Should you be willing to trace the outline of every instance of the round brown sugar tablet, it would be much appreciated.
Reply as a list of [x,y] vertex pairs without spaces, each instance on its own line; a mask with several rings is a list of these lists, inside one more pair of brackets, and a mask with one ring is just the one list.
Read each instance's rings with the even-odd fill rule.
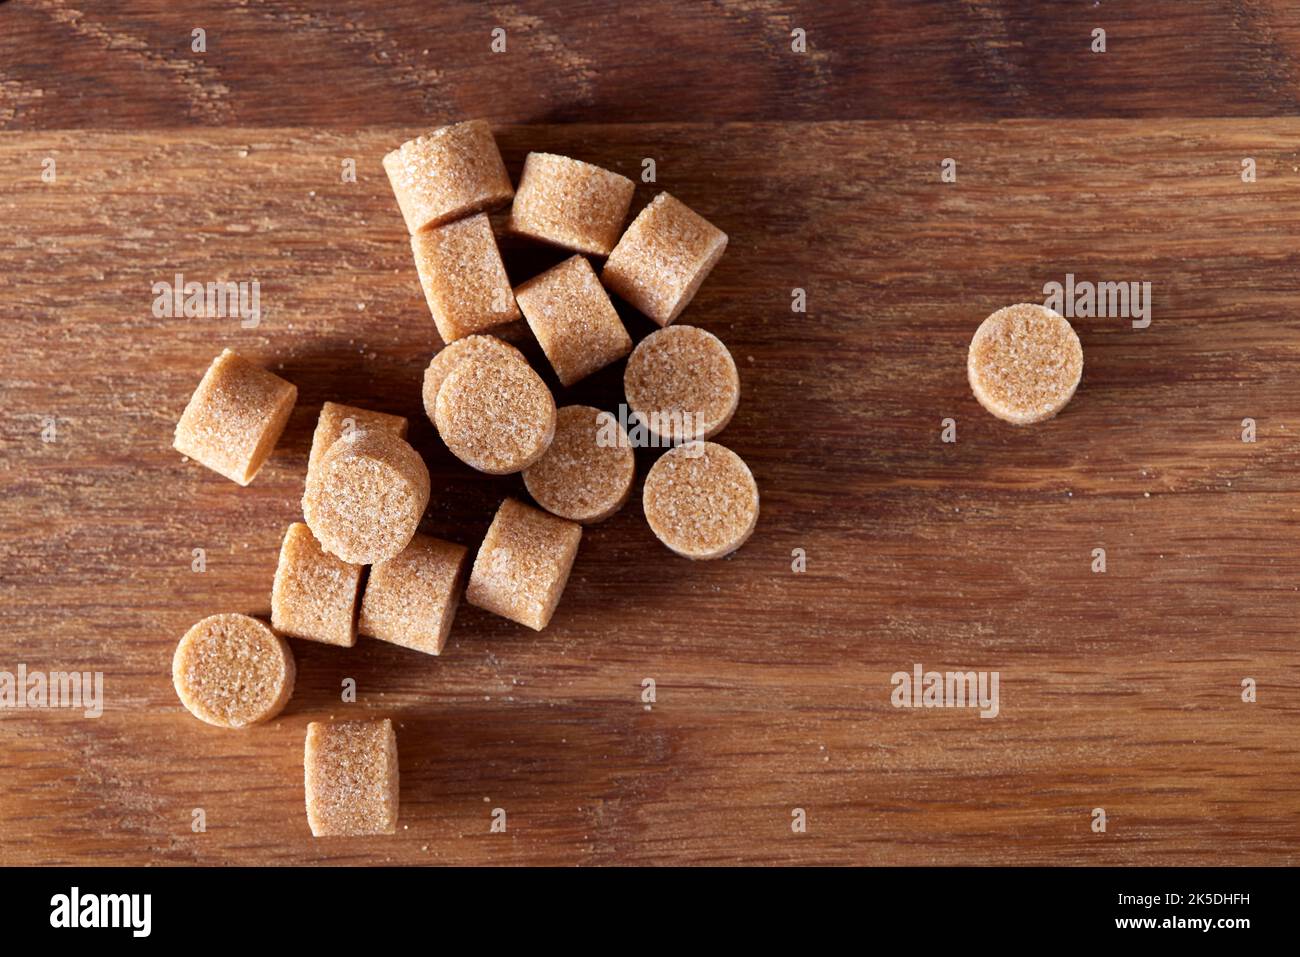
[[655,535],[674,552],[687,558],[702,560],[721,558],[740,547],[753,532],[759,513],[759,491],[750,469],[738,455],[721,445],[710,442],[692,442],[669,450],[655,464],[646,477],[643,493],[643,507],[648,522]]
[[296,672],[295,662],[288,644],[268,626],[259,620],[240,614],[216,614],[199,621],[181,638],[173,657],[173,683],[180,701],[189,712],[206,723],[225,728],[241,728],[271,719],[281,712],[292,695]]
[[714,335],[698,327],[674,325],[655,332],[642,341],[631,354],[625,370],[624,383],[628,404],[651,434],[661,439],[680,440],[710,438],[722,430],[732,418],[739,402],[740,384],[735,363],[725,345]]
[[1084,358],[1078,336],[1064,317],[1041,305],[1023,303],[999,309],[981,323],[970,344],[967,369],[969,382],[976,398],[985,409],[998,418],[1017,425],[1031,424],[1052,418],[1071,400],[1081,379]]
[[430,475],[420,455],[404,440],[391,433],[378,430],[358,430],[337,439],[308,478],[302,504],[305,521],[324,549],[346,562],[359,565],[374,564],[393,557],[405,548],[416,532],[430,496]]
[[476,470],[491,474],[507,474],[521,471],[540,459],[551,443],[555,431],[556,411],[554,400],[544,382],[528,364],[512,358],[485,353],[479,360],[459,362],[445,379],[436,396],[434,422],[441,437],[453,454]]
[[613,415],[590,406],[572,405],[557,410],[554,440],[546,452],[535,464],[524,470],[523,479],[528,492],[541,506],[557,516],[582,523],[599,522],[611,516],[624,506],[629,496],[635,473],[635,457],[626,433]]
[[424,407],[430,421],[434,421],[437,394],[446,378],[455,367],[463,360],[479,361],[492,356],[517,359],[526,365],[527,361],[520,351],[505,341],[490,335],[471,335],[448,344],[435,355],[427,368],[424,376],[422,394]]

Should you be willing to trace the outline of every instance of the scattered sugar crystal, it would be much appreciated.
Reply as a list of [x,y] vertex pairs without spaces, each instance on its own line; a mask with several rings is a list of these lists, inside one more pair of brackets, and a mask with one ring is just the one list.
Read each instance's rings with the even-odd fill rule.
[[605,366],[622,358],[631,351],[632,342],[615,309],[589,262],[583,256],[574,256],[521,285],[516,291],[516,297],[527,321],[562,384],[567,387]]
[[1031,424],[1052,418],[1070,401],[1080,381],[1083,367],[1082,349],[1077,335],[1064,317],[1039,304],[1022,303],[998,310],[985,319],[978,328],[969,347],[967,368],[969,383],[976,398],[985,409],[998,418],[1017,425]]
[[500,507],[486,535],[473,566],[466,596],[470,603],[533,629],[541,631],[550,620],[566,585],[582,534],[580,525],[507,498]]
[[390,719],[364,721],[310,722],[307,729],[304,754],[305,811],[313,837],[394,834],[398,820],[400,779],[396,735]]
[[413,234],[411,242],[419,279],[435,324],[444,342],[450,343],[477,332],[518,319],[520,313],[486,213]]
[[383,163],[409,232],[413,233],[472,214],[501,207],[512,199],[513,189],[489,125],[480,119],[443,127],[405,143],[384,157]]
[[696,442],[672,448],[658,460],[647,475],[643,492],[643,507],[648,522],[655,535],[674,552],[690,559],[703,560],[720,558],[736,550],[748,539],[755,527],[759,512],[759,494],[753,475],[743,460],[731,450],[713,442]]
[[293,693],[296,671],[295,662],[288,644],[262,621],[240,614],[217,614],[199,621],[181,639],[174,653],[172,670],[174,687],[181,702],[190,713],[204,722],[224,728],[242,728],[271,719],[281,712]]
[[531,152],[526,159],[512,207],[509,229],[513,232],[581,253],[607,257],[617,242],[635,190],[633,181],[621,175],[585,162],[549,153]]
[[467,551],[466,547],[417,533],[402,553],[372,567],[361,604],[359,630],[363,635],[435,655],[441,654],[456,613]]
[[290,525],[283,542],[272,588],[272,624],[280,633],[293,637],[352,648],[356,640],[355,613],[362,566],[348,563],[324,551],[306,524],[296,522]]
[[625,395],[630,408],[654,436],[675,441],[710,438],[720,432],[730,421],[738,405],[740,393],[740,383],[736,366],[726,346],[714,335],[697,327],[681,325],[658,330],[639,343],[628,362],[624,374]]
[[545,455],[522,473],[526,488],[538,504],[559,517],[583,523],[599,522],[615,514],[628,500],[635,474],[635,457],[627,436],[614,416],[590,406],[572,405],[558,409],[555,437]]

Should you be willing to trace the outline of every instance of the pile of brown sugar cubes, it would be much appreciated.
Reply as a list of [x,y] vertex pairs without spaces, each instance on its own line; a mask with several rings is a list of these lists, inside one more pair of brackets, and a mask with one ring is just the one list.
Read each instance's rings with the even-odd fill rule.
[[[431,496],[430,471],[407,439],[408,420],[403,417],[326,401],[319,415],[307,465],[301,521],[287,528],[272,585],[270,625],[242,614],[216,614],[197,623],[181,640],[173,660],[173,682],[182,703],[197,718],[220,727],[241,728],[276,717],[292,695],[296,664],[285,636],[352,648],[359,634],[436,656],[443,651],[460,599],[535,630],[545,629],[564,592],[585,525],[611,517],[628,501],[635,477],[634,442],[615,415],[583,404],[557,407],[551,391],[519,350],[487,331],[523,317],[564,388],[625,357],[626,420],[653,445],[669,447],[645,476],[642,508],[653,533],[676,554],[700,560],[724,557],[746,541],[758,521],[759,495],[752,473],[738,454],[709,440],[728,424],[738,405],[740,385],[735,363],[720,339],[697,326],[674,325],[726,248],[727,236],[670,194],[660,193],[623,229],[635,189],[631,179],[576,159],[544,153],[528,153],[518,188],[513,189],[488,123],[473,120],[442,128],[401,145],[382,160],[409,232],[420,284],[445,347],[432,358],[423,378],[422,405],[448,450],[471,468],[492,475],[519,473],[536,506],[509,497],[502,502],[466,575],[468,548],[418,532]],[[176,427],[174,448],[242,486],[250,483],[277,443],[296,401],[297,387],[227,350],[213,360]],[[398,814],[398,762],[394,726],[387,721],[311,722],[304,751],[307,818],[315,836],[394,833]],[[512,202],[508,230],[575,255],[512,290],[487,213]],[[606,290],[613,292],[661,326],[635,347]],[[606,257],[598,276],[589,257]]]

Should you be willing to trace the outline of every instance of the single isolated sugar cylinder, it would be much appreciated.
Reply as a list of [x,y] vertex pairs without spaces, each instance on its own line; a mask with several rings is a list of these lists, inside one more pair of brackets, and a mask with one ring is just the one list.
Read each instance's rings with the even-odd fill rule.
[[458,363],[439,387],[435,400],[434,422],[443,441],[456,457],[477,470],[490,474],[507,474],[520,471],[536,462],[551,444],[555,427],[555,405],[549,389],[527,362],[486,350],[482,355]]
[[288,644],[262,621],[243,615],[231,613],[210,616],[196,623],[181,639],[174,653],[172,670],[174,687],[181,702],[190,713],[206,723],[225,728],[242,728],[271,719],[281,712],[293,693],[296,671],[295,661]]
[[383,163],[409,232],[413,233],[476,213],[504,206],[513,196],[514,192],[489,125],[484,120],[472,120],[443,127],[409,141],[383,157]]
[[458,364],[465,360],[482,361],[485,356],[513,358],[527,365],[527,360],[519,350],[495,336],[483,335],[473,335],[448,344],[434,355],[424,374],[422,393],[423,406],[430,421],[435,423],[435,407],[437,395],[445,379]]
[[759,494],[753,475],[743,460],[731,450],[713,442],[694,442],[671,449],[658,460],[647,475],[643,491],[643,510],[654,534],[675,553],[694,560],[720,559],[738,548],[752,535],[759,513]]
[[352,836],[392,834],[396,832],[399,809],[399,765],[395,731],[389,719],[309,723],[305,739],[304,772],[306,815],[313,836]]
[[547,626],[565,588],[582,535],[582,525],[554,516],[507,497],[500,507],[485,537],[472,568],[466,596],[469,603],[539,631]]
[[372,567],[360,608],[359,631],[370,637],[434,655],[440,654],[445,645],[457,609],[467,550],[463,546],[418,533],[400,554]]
[[621,175],[591,164],[567,157],[543,152],[532,152],[527,155],[512,207],[509,228],[513,232],[580,253],[607,257],[617,242],[635,190],[633,181]]
[[740,393],[740,381],[735,363],[729,351],[717,336],[697,327],[681,325],[658,330],[638,344],[627,364],[624,376],[625,395],[630,408],[649,432],[667,444],[713,437],[729,423],[738,405]]
[[481,214],[413,234],[411,240],[418,276],[438,332],[446,344],[477,332],[518,319],[520,314],[487,214]]
[[274,448],[287,422],[297,397],[296,386],[248,361],[226,348],[212,361],[176,426],[173,446],[177,451],[245,487],[250,483]]
[[970,343],[967,368],[969,383],[976,398],[985,409],[998,418],[1016,425],[1032,424],[1052,418],[1071,400],[1081,379],[1083,358],[1080,341],[1067,320],[1052,310],[1038,304],[1024,303],[999,309],[981,323]]
[[727,235],[665,191],[657,195],[633,220],[606,261],[601,278],[607,287],[661,326],[667,326],[677,318],[693,298],[706,277],[723,254],[727,244]]
[[307,525],[296,522],[290,525],[283,541],[272,589],[272,625],[283,635],[351,648],[356,642],[355,616],[362,566],[348,563],[325,551],[317,541]]
[[399,553],[412,540],[427,505],[430,493],[430,473],[417,452],[396,435],[379,430],[362,430],[341,437],[333,443],[309,478],[302,501],[304,518],[316,538],[327,551],[347,562],[359,565],[378,563]]
[[332,444],[343,435],[362,430],[376,429],[388,432],[402,439],[407,438],[408,420],[403,416],[373,411],[329,401],[323,404],[314,433],[309,456],[308,471],[309,477]]
[[584,405],[572,405],[558,409],[555,436],[549,448],[539,461],[522,472],[525,486],[536,502],[554,515],[584,524],[602,521],[621,509],[629,497],[635,474],[635,456],[626,432],[612,414]]

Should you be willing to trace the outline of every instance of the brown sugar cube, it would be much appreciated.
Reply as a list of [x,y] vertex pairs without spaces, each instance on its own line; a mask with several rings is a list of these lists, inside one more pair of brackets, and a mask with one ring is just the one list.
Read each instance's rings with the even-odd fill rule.
[[274,448],[287,422],[297,397],[296,386],[249,362],[227,348],[211,362],[176,426],[173,448],[244,487],[250,483]]
[[753,532],[759,513],[759,494],[754,478],[745,462],[731,450],[713,442],[694,442],[671,449],[658,460],[647,475],[643,492],[644,513],[654,534],[671,550],[686,558],[704,560],[721,558],[739,548]]
[[206,723],[225,728],[242,728],[271,719],[281,712],[293,694],[296,672],[295,660],[287,643],[263,622],[243,614],[216,614],[199,621],[181,638],[173,657],[173,683],[180,701],[189,712]]
[[511,200],[514,192],[489,125],[484,120],[474,120],[443,127],[405,143],[383,157],[383,163],[409,232],[414,233],[472,214],[501,207]]
[[628,361],[623,378],[628,405],[648,431],[667,445],[691,439],[707,439],[717,434],[729,423],[738,405],[740,392],[738,372],[732,356],[720,339],[703,329],[686,325],[666,328],[654,332],[639,344]]
[[624,357],[631,351],[632,342],[615,309],[589,262],[583,256],[574,256],[521,285],[516,291],[518,302],[530,327],[563,385],[567,387],[603,367]]
[[314,837],[395,834],[398,820],[400,775],[395,731],[389,719],[364,721],[312,722],[308,724],[304,754],[305,805],[309,826]]
[[610,517],[623,507],[629,497],[635,474],[635,456],[627,435],[614,415],[589,406],[573,405],[558,409],[555,437],[545,455],[522,473],[525,486],[534,499],[552,514],[581,523],[595,523]]
[[1080,381],[1083,367],[1082,349],[1077,335],[1064,317],[1041,305],[1024,303],[999,309],[983,321],[972,339],[968,354],[968,380],[976,398],[985,409],[998,418],[1016,425],[1032,424],[1052,418],[1070,401]]
[[417,533],[402,553],[371,568],[361,605],[359,630],[364,635],[434,655],[440,654],[445,644],[458,606],[459,592],[467,551],[466,547]]
[[477,332],[518,319],[520,314],[487,214],[482,214],[413,234],[411,243],[419,279],[438,332],[446,344]]
[[566,585],[582,534],[581,526],[508,498],[500,507],[486,535],[473,566],[466,596],[469,603],[539,631],[548,624]]
[[438,392],[446,378],[462,360],[483,361],[486,355],[513,358],[527,365],[527,360],[519,350],[495,336],[483,335],[473,335],[448,344],[435,355],[425,371],[422,392],[423,405],[430,422],[435,421],[435,405]]
[[581,253],[607,257],[617,242],[635,190],[635,184],[628,178],[600,167],[564,156],[531,151],[527,156],[512,207],[509,228],[512,232]]
[[332,444],[344,434],[362,430],[375,429],[389,432],[404,440],[408,430],[408,420],[403,416],[378,412],[328,401],[323,404],[313,436],[309,457],[308,474],[312,472]]
[[477,470],[491,474],[507,474],[523,470],[538,460],[545,452],[553,439],[556,417],[554,401],[547,386],[529,365],[506,355],[485,352],[477,361],[461,361],[447,376],[436,394],[434,422],[442,439],[455,456]]
[[272,588],[272,625],[283,635],[352,648],[356,641],[354,619],[362,566],[348,563],[324,551],[307,526],[301,522],[289,525],[281,550]]
[[377,563],[397,555],[411,541],[426,508],[431,490],[428,470],[418,453],[402,439],[381,430],[353,431],[335,441],[310,475],[302,501],[303,514],[310,529],[324,549],[348,563],[360,565]]
[[607,287],[661,326],[667,326],[679,316],[695,295],[705,278],[723,254],[728,240],[727,235],[667,193],[660,193],[637,216],[620,239],[603,267],[602,280]]

